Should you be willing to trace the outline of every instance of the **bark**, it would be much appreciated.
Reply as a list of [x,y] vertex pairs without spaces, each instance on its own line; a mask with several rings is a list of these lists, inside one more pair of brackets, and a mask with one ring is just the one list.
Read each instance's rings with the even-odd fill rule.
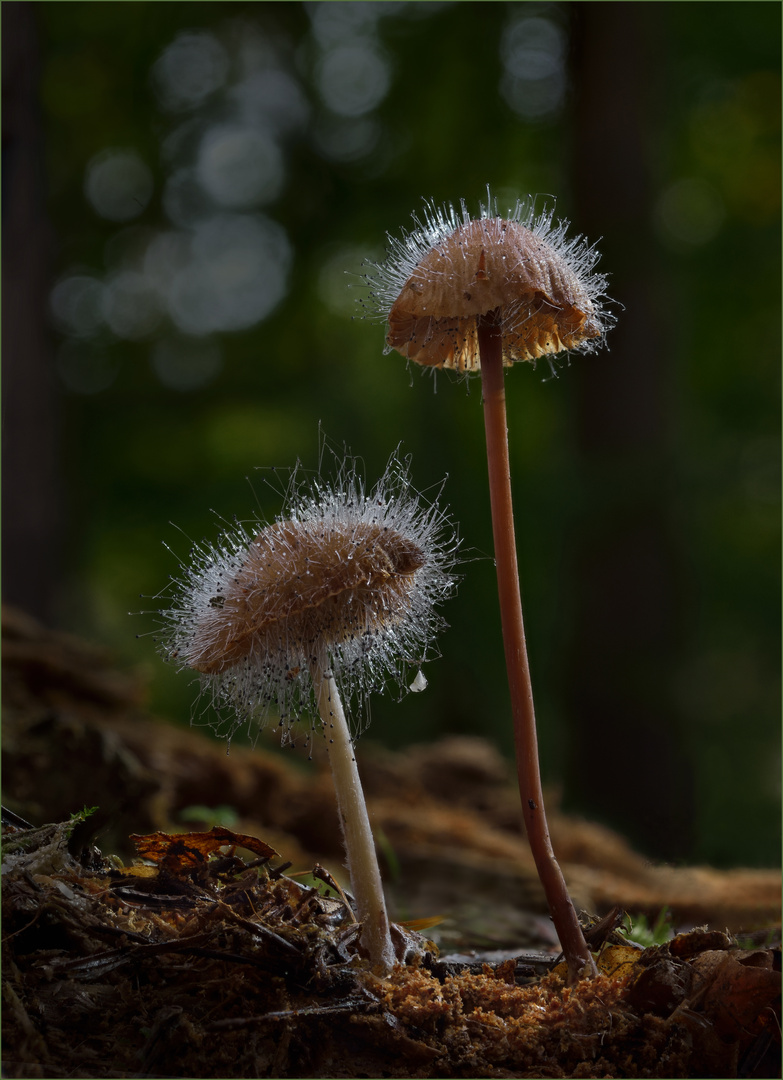
[[44,620],[51,619],[55,586],[60,572],[59,541],[60,510],[57,459],[59,412],[51,343],[46,330],[46,308],[53,237],[46,218],[41,125],[37,105],[39,62],[33,5],[28,3],[2,4],[3,122],[2,347],[2,429],[3,598]]
[[[673,391],[670,343],[676,334],[667,317],[667,298],[651,228],[656,113],[660,11],[647,5],[579,3],[572,5],[573,182],[578,230],[601,241],[605,269],[611,276],[609,293],[624,305],[609,339],[609,351],[573,364],[568,374],[576,390],[575,421],[581,458],[580,487],[586,494],[584,515],[574,525],[571,558],[576,589],[569,667],[565,675],[569,727],[566,795],[589,815],[617,822],[617,807],[622,807],[622,828],[650,853],[671,859],[689,854],[693,799],[691,770],[678,743],[678,718],[670,681],[681,637],[683,576],[676,525],[670,515]],[[596,781],[597,770],[612,783]]]

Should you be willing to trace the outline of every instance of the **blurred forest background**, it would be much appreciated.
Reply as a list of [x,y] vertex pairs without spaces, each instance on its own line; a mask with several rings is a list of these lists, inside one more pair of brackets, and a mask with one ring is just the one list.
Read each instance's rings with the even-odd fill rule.
[[4,598],[56,626],[111,646],[122,666],[143,672],[155,713],[188,724],[197,687],[156,658],[149,609],[178,563],[193,539],[217,538],[218,520],[281,510],[257,467],[319,464],[319,429],[363,458],[372,483],[398,442],[412,456],[415,484],[425,492],[441,481],[470,557],[424,694],[373,702],[369,737],[392,747],[454,733],[484,734],[512,753],[511,725],[497,609],[479,383],[409,371],[398,354],[383,355],[383,323],[356,316],[363,260],[383,258],[387,231],[398,236],[425,199],[480,204],[489,183],[502,211],[530,194],[599,246],[619,318],[604,350],[558,367],[517,365],[506,379],[521,575],[545,780],[561,791],[564,807],[617,826],[648,855],[665,860],[773,866],[780,857],[780,6],[776,3],[540,3],[532,2],[3,3],[3,252]]

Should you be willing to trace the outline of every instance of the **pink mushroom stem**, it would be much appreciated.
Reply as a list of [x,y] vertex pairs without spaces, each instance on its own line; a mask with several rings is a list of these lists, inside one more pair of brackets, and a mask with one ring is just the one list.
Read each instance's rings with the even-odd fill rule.
[[549,909],[568,967],[570,982],[597,972],[550,840],[541,785],[534,705],[522,611],[516,548],[510,474],[500,320],[500,313],[497,309],[478,318],[478,338],[487,448],[491,509],[502,628],[512,708],[518,777],[524,821],[531,850],[545,893]]

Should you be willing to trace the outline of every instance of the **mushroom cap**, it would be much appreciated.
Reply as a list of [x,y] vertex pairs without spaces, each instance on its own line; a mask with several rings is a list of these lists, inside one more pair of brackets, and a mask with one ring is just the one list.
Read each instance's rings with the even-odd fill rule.
[[229,670],[254,652],[261,668],[269,664],[271,656],[293,650],[305,657],[319,639],[330,645],[371,634],[400,620],[406,612],[413,575],[425,564],[426,556],[409,537],[378,522],[348,521],[344,522],[288,521],[270,524],[252,540],[241,568],[200,613],[189,649],[188,665],[204,674],[216,674]]
[[270,706],[276,704],[281,721],[318,712],[310,665],[323,650],[345,703],[352,698],[361,706],[368,694],[395,686],[403,693],[411,683],[411,670],[433,654],[435,637],[444,624],[435,608],[456,588],[455,567],[459,542],[446,510],[418,494],[412,486],[408,462],[392,454],[386,469],[372,489],[367,489],[355,459],[335,453],[336,473],[332,480],[300,474],[297,468],[285,482],[285,504],[279,520],[270,523],[259,519],[229,524],[216,543],[195,544],[182,573],[165,592],[167,606],[158,611],[162,632],[158,642],[161,653],[178,667],[200,673],[203,691],[213,700],[219,724],[264,723]]
[[530,213],[522,221],[522,204],[511,218],[484,215],[471,221],[463,205],[461,222],[453,210],[430,214],[426,226],[396,245],[388,265],[382,268],[382,291],[390,302],[386,345],[419,365],[470,372],[480,370],[477,331],[479,317],[494,313],[501,330],[504,365],[533,360],[567,350],[590,350],[603,338],[608,320],[600,302],[606,278],[592,271],[599,255],[579,237],[568,242],[564,237],[567,222],[551,228],[551,212],[534,219]]

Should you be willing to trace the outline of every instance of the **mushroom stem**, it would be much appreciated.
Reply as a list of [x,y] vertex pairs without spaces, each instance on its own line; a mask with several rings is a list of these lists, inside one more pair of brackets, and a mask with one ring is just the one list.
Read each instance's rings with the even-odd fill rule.
[[311,663],[311,673],[316,693],[319,713],[328,738],[328,753],[332,772],[352,889],[359,920],[362,924],[361,941],[374,968],[386,974],[394,967],[395,957],[376,851],[365,800],[356,763],[353,744],[338,689],[327,663],[326,651],[322,648]]
[[574,981],[584,974],[595,974],[596,968],[582,931],[561,870],[553,852],[546,817],[540,777],[534,705],[525,638],[516,550],[510,475],[500,321],[500,311],[496,309],[478,319],[478,338],[487,448],[491,509],[502,628],[512,708],[519,788],[527,836],[553,921],[568,967],[570,980]]

